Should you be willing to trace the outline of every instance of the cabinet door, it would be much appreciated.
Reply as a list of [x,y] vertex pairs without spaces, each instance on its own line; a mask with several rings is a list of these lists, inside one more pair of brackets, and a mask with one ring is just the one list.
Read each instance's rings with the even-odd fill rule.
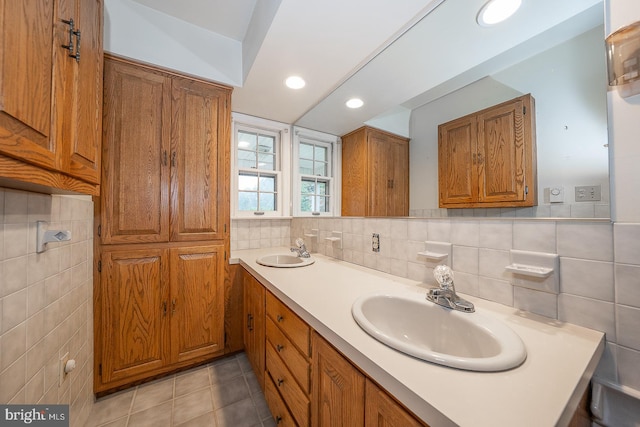
[[114,243],[165,242],[169,240],[169,175],[170,97],[171,81],[168,76],[117,60],[107,59],[105,63],[104,122],[102,191],[102,242],[108,244]]
[[64,54],[65,50],[60,45],[68,41],[68,31],[66,40],[52,39],[52,34],[59,35],[60,31],[64,31],[65,24],[54,20],[54,2],[50,0],[17,1],[13,0],[0,0],[0,16],[2,20],[0,27],[0,113],[0,153],[51,169],[57,168],[57,149],[61,148],[53,142],[52,127],[52,72],[54,54]]
[[174,77],[172,89],[171,184],[171,241],[187,241],[225,238],[226,233],[225,228],[228,221],[228,195],[229,129],[230,119],[228,107],[229,89],[182,78]]
[[487,203],[492,202],[524,201],[526,199],[525,188],[526,153],[525,148],[524,107],[522,99],[518,98],[513,102],[489,109],[478,115],[477,121],[478,125],[477,158],[479,180],[478,185],[479,192],[478,201]]
[[70,117],[65,118],[65,123],[70,123],[75,127],[65,142],[68,164],[65,169],[70,174],[88,182],[99,183],[102,128],[103,60],[102,38],[103,28],[103,0],[77,0],[77,27],[81,31],[80,46],[80,60],[76,62],[71,58],[66,58],[68,67],[70,61],[73,68],[74,79],[65,86],[66,91],[73,94],[74,103],[67,113]]
[[365,425],[367,427],[423,427],[424,425],[403,408],[385,392],[367,378],[366,383]]
[[167,347],[169,342],[168,311],[169,290],[167,285],[169,274],[169,262],[167,250],[151,249],[149,250],[125,250],[107,251],[103,253],[98,302],[100,309],[100,327],[98,331],[102,353],[102,382],[107,383],[122,380],[134,380],[141,377],[144,373],[158,369],[165,365],[168,359]]
[[368,199],[367,204],[367,216],[386,216],[389,202],[388,195],[391,188],[391,182],[392,176],[390,173],[393,167],[393,157],[389,154],[393,152],[389,144],[393,144],[386,135],[373,133],[369,133],[368,140],[368,157],[369,179],[367,195]]
[[313,373],[314,383],[311,400],[312,412],[312,426],[317,427],[350,426],[355,427],[364,425],[364,414],[365,382],[364,376],[330,345],[318,335],[314,333],[313,342]]
[[438,151],[439,203],[441,207],[446,207],[451,204],[471,203],[475,202],[477,197],[476,148],[476,126],[475,117],[467,116],[439,126]]
[[250,273],[244,272],[243,288],[244,296],[244,312],[245,326],[243,335],[245,348],[245,351],[255,373],[262,390],[265,390],[265,378],[264,376],[265,368],[265,289]]
[[389,145],[389,158],[392,159],[391,166],[389,171],[390,183],[387,195],[387,207],[386,216],[407,216],[409,213],[409,146],[408,142],[398,141]]
[[211,357],[224,351],[224,245],[208,246],[171,249],[171,331],[172,363],[181,362],[186,360]]

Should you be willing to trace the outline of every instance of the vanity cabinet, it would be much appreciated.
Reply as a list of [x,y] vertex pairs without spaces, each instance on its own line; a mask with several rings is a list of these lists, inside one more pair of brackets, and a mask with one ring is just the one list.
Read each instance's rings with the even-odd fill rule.
[[106,56],[105,61],[102,197],[94,199],[97,236],[94,240],[97,263],[94,279],[95,391],[103,392],[209,360],[225,353],[225,284],[229,276],[227,260],[229,249],[229,166],[230,88],[114,57]]
[[[282,401],[273,405],[274,419],[291,417],[298,426],[309,425],[311,413],[310,403],[311,373],[311,365],[309,359],[311,355],[311,328],[271,293],[266,293],[266,371],[265,382],[268,383],[267,390],[272,389],[270,400],[273,404],[274,400]],[[283,412],[281,403],[288,409],[288,413]]]
[[260,385],[263,390],[265,389],[265,342],[266,338],[265,325],[265,288],[252,276],[243,269],[243,310],[245,322],[245,327],[243,333],[244,350]]
[[266,289],[245,270],[244,285],[244,311],[247,322],[245,333],[245,350],[258,379],[265,376],[261,384],[266,400],[274,419],[279,426],[366,426],[409,427],[426,426],[364,374],[286,305]]
[[100,147],[102,108],[103,56],[102,48],[103,28],[103,0],[36,0],[28,2],[5,0],[0,2],[3,24],[0,28],[0,150],[0,185],[50,193],[63,192],[74,192],[97,195],[100,189]]
[[96,323],[103,326],[97,330],[96,343],[99,381],[95,390],[100,391],[132,382],[185,365],[185,362],[201,361],[224,353],[224,303],[223,288],[218,285],[224,278],[223,246],[212,245],[175,248],[151,248],[143,249],[125,248],[102,251],[100,280],[103,285],[96,295]]
[[409,139],[370,127],[364,126],[342,137],[342,216],[407,216],[409,211]]
[[438,156],[439,204],[440,208],[515,207],[533,206],[537,204],[537,178],[534,98],[528,94],[440,125],[438,129]]

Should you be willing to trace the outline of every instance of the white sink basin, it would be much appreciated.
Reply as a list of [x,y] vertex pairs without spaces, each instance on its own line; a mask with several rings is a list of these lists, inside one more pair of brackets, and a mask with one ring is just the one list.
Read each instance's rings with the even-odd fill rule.
[[276,254],[274,255],[268,255],[261,257],[256,260],[257,263],[265,266],[274,267],[284,268],[301,267],[313,264],[316,261],[312,258],[302,258],[294,255],[286,254]]
[[355,301],[352,307],[352,314],[357,323],[371,336],[394,349],[427,361],[455,368],[474,371],[504,371],[518,366],[526,359],[526,350],[523,342],[515,332],[499,320],[477,313],[463,313],[439,306],[426,300],[424,294],[376,294],[364,296]]

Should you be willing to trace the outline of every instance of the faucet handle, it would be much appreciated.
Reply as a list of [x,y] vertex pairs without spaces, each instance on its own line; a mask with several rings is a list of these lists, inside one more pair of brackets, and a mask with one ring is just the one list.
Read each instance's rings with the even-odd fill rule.
[[452,288],[454,280],[454,276],[453,272],[449,266],[445,265],[439,265],[434,268],[433,274],[436,280],[441,288],[445,289]]

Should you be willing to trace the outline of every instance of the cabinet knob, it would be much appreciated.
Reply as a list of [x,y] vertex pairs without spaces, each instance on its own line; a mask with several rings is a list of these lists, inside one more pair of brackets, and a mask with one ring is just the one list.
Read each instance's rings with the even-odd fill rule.
[[279,379],[278,377],[277,382],[278,387],[279,387],[284,383],[284,379],[280,378]]
[[284,319],[285,318],[281,315],[277,315],[277,322],[282,322]]
[[276,347],[277,351],[280,352],[284,349],[284,346],[279,344],[277,344]]
[[275,417],[275,420],[276,424],[280,424],[281,423],[283,419],[282,417],[278,415],[278,416]]

